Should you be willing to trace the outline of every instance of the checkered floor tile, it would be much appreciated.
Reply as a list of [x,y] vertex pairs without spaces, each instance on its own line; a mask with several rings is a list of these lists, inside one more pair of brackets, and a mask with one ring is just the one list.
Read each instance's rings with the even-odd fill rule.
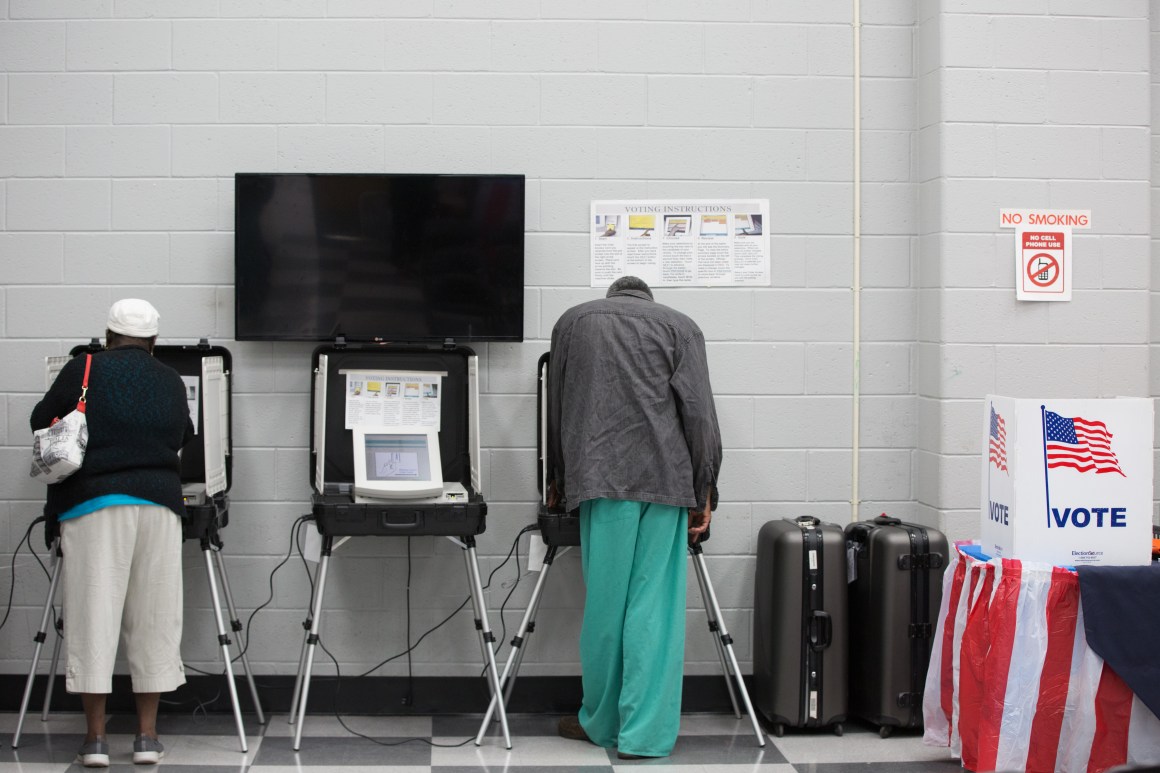
[[[183,772],[282,773],[333,770],[349,773],[466,773],[470,771],[508,771],[512,773],[621,772],[640,767],[675,773],[901,773],[950,773],[961,768],[945,750],[923,746],[919,734],[900,733],[883,740],[873,728],[849,722],[843,735],[787,731],[782,739],[766,735],[766,745],[760,748],[749,721],[726,715],[690,714],[683,716],[680,736],[672,756],[659,760],[619,761],[615,751],[557,737],[555,716],[514,715],[508,718],[513,748],[505,749],[498,724],[479,747],[473,742],[481,717],[471,715],[422,717],[306,716],[300,751],[292,749],[295,729],[283,714],[270,717],[265,727],[246,717],[247,751],[243,752],[232,715],[162,716],[158,725],[167,751],[161,766],[178,768]],[[83,718],[75,714],[56,714],[44,723],[37,714],[25,719],[18,749],[11,746],[17,723],[16,714],[0,714],[0,773],[43,773],[84,770],[73,761],[84,734]],[[112,771],[143,770],[131,764],[133,717],[116,715],[108,723]]]

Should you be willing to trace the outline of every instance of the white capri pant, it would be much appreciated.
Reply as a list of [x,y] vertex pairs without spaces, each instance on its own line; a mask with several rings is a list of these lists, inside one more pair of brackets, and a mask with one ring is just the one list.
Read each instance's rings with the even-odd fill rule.
[[180,652],[183,615],[182,567],[181,562],[182,522],[169,508],[153,505],[119,505],[61,522],[66,655],[66,689],[73,693],[110,693],[119,635],[124,642],[134,693],[169,692],[186,682]]

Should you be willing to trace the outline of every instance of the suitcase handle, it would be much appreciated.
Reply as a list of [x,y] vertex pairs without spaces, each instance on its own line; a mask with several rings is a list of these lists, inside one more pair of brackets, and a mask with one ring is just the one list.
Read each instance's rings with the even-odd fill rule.
[[808,636],[811,649],[818,651],[826,649],[832,643],[832,622],[830,614],[822,610],[815,610],[810,617]]
[[900,519],[889,516],[884,513],[875,518],[873,522],[875,525],[884,526],[894,526],[899,525],[903,522]]
[[800,527],[798,528],[809,527],[818,527],[821,523],[821,520],[815,517],[806,515],[808,516],[800,516],[794,519],[794,523]]

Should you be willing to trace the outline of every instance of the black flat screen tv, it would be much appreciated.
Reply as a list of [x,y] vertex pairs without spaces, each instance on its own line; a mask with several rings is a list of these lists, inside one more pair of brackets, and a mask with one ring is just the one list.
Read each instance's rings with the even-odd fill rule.
[[522,341],[525,179],[522,175],[355,174],[274,174],[240,173],[235,175],[235,338],[240,341],[268,340],[377,342]]

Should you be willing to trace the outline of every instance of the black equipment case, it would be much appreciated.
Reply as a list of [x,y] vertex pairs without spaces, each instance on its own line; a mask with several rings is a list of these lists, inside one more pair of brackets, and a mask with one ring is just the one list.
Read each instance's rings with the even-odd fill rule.
[[[313,378],[311,405],[311,454],[312,512],[319,532],[327,536],[414,536],[418,535],[461,536],[481,534],[485,529],[486,511],[479,471],[478,395],[478,358],[470,348],[449,344],[442,347],[414,347],[374,345],[347,345],[339,342],[318,347],[312,354]],[[355,502],[354,489],[353,431],[345,428],[346,373],[353,370],[443,374],[439,391],[441,424],[438,432],[443,481],[461,483],[468,493],[465,502],[445,503],[385,499],[373,502]]]
[[845,534],[852,557],[849,571],[856,572],[849,585],[850,627],[850,668],[852,676],[849,691],[850,712],[879,726],[880,735],[887,738],[895,728],[922,728],[922,699],[942,590],[941,575],[949,559],[947,538],[940,532],[883,515],[871,521],[847,524]]
[[754,603],[753,660],[754,679],[753,702],[776,736],[783,736],[785,727],[816,728],[831,726],[841,736],[847,712],[847,603],[845,541],[841,528],[809,516],[764,523],[758,534]]
[[[195,345],[156,345],[152,353],[158,361],[176,370],[187,381],[187,398],[191,404],[191,413],[197,432],[193,439],[182,449],[180,465],[187,517],[183,520],[183,539],[201,539],[228,525],[229,503],[227,493],[230,487],[232,467],[232,391],[231,387],[232,357],[227,348],[210,345],[205,338]],[[74,347],[70,352],[70,357],[104,350],[99,339],[92,339],[88,345]],[[189,383],[196,377],[197,384]]]

